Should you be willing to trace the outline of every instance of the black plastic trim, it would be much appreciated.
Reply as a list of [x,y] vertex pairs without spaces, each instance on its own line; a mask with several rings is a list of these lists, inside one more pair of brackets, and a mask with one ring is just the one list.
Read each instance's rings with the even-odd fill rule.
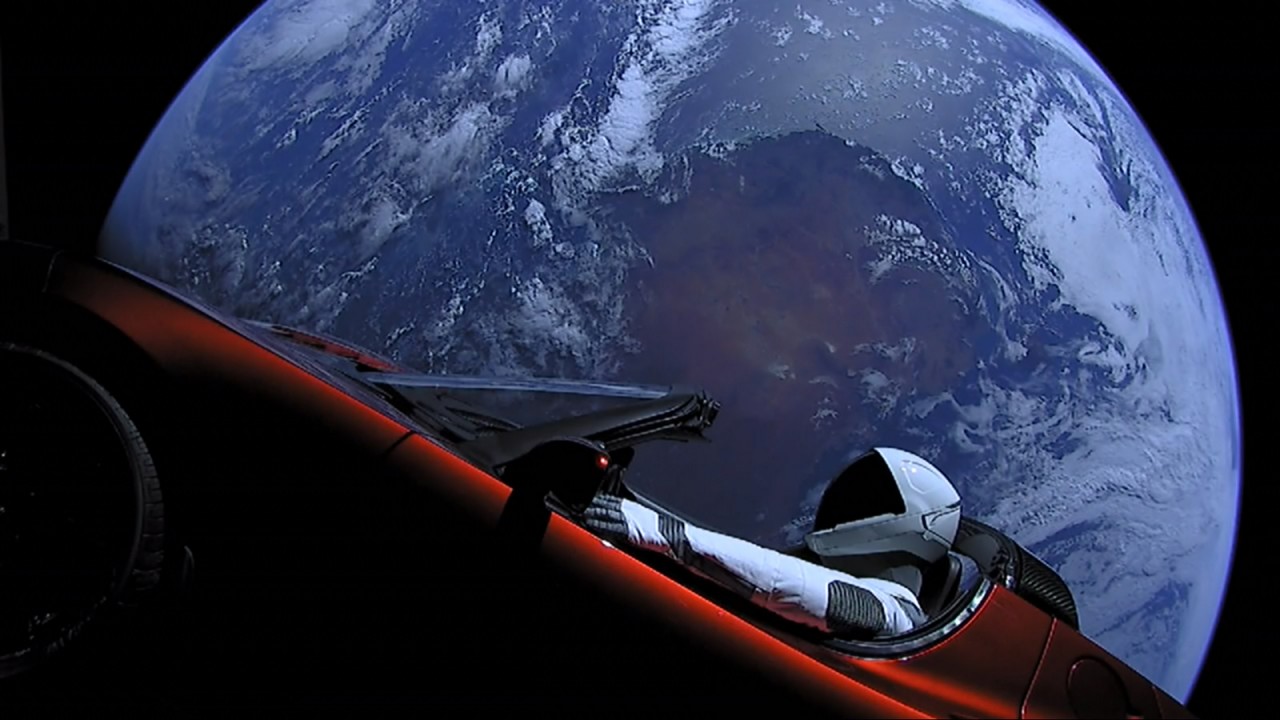
[[583,437],[600,443],[610,452],[644,442],[661,439],[666,440],[687,441],[705,438],[702,434],[714,421],[720,405],[704,393],[678,392],[662,398],[511,430],[470,440],[459,445],[463,451],[483,457],[494,467],[500,467],[530,451],[540,443],[556,437],[569,436]]

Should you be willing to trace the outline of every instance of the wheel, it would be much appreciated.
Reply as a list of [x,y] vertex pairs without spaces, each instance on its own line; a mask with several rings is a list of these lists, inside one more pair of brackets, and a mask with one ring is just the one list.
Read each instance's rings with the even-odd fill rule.
[[137,427],[114,396],[75,365],[36,348],[0,341],[0,679],[29,669],[60,652],[113,611],[136,602],[159,584],[164,557],[164,508],[153,460]]

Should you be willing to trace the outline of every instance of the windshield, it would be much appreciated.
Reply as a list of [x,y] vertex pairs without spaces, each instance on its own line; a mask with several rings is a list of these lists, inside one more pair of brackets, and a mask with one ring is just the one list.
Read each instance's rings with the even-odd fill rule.
[[548,440],[564,437],[583,437],[599,443],[609,452],[627,451],[628,465],[636,446],[659,440],[689,441],[702,440],[718,414],[719,405],[706,394],[683,388],[557,379],[450,376],[410,372],[388,360],[323,335],[266,323],[248,322],[276,345],[324,376],[416,424],[421,431],[446,444],[477,465],[493,472]]

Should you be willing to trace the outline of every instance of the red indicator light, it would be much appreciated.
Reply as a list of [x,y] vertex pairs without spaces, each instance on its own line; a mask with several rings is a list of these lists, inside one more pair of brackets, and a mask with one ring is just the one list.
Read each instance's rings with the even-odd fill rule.
[[596,464],[600,470],[604,470],[608,468],[610,461],[608,456],[602,454],[597,457]]

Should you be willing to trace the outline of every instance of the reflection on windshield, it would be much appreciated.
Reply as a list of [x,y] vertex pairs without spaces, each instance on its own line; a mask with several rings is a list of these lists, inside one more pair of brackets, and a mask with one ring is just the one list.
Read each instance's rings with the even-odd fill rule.
[[440,404],[468,407],[509,421],[515,425],[524,427],[546,423],[560,418],[582,416],[608,409],[637,403],[648,398],[608,395],[594,395],[577,392],[561,393],[542,388],[537,390],[494,388],[488,386],[444,387],[392,383],[382,384],[383,376],[379,375],[362,375],[361,379],[390,389],[416,403]]

